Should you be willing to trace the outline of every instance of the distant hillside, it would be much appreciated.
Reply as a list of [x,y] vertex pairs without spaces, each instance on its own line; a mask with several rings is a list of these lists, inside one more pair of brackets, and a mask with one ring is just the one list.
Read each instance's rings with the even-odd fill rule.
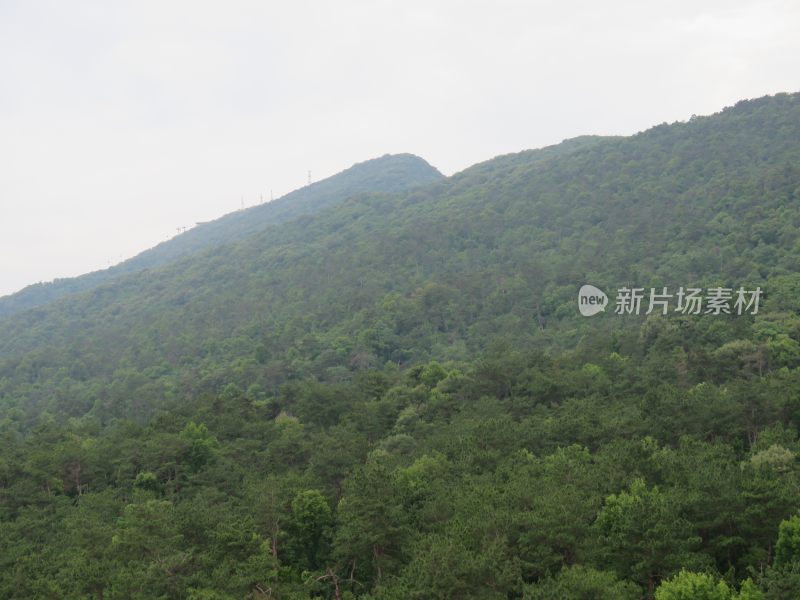
[[[74,370],[78,388],[90,381],[112,386],[121,364],[140,372],[160,364],[167,380],[192,376],[200,386],[227,379],[242,360],[249,365],[235,380],[254,378],[270,388],[291,378],[341,379],[361,369],[391,362],[404,365],[432,358],[466,360],[500,340],[521,347],[567,348],[598,343],[608,348],[612,330],[634,323],[607,313],[590,321],[576,317],[575,294],[581,283],[590,282],[609,290],[628,285],[656,286],[705,285],[789,286],[800,267],[800,101],[796,94],[739,103],[717,115],[657,127],[628,138],[579,138],[558,146],[495,158],[433,185],[398,195],[359,194],[329,209],[204,252],[197,250],[248,228],[247,213],[236,214],[182,236],[156,256],[185,257],[161,269],[129,274],[78,296],[0,322],[0,377],[6,377],[6,398],[32,409],[40,402],[75,415],[104,406],[103,414],[129,413],[124,404],[106,407],[100,387],[78,393],[85,398],[71,409],[53,402],[59,396],[45,391],[57,382],[41,375],[66,366]],[[288,218],[291,201],[252,209],[253,217],[276,210],[271,219]],[[28,377],[35,377],[42,392],[18,394]],[[780,301],[769,298],[775,308],[786,308],[786,290]],[[743,323],[714,322],[713,327],[741,327]],[[707,318],[692,323],[693,328],[713,325]],[[145,255],[136,264],[155,264]],[[310,190],[334,186],[335,179]],[[404,158],[419,168],[421,160]]]
[[287,222],[306,215],[310,215],[342,202],[355,194],[375,192],[398,193],[442,179],[442,175],[421,158],[408,154],[385,156],[360,163],[340,173],[292,192],[271,202],[229,214],[213,221],[203,223],[116,266],[79,277],[32,285],[17,293],[0,298],[0,318],[51,302],[66,295],[87,290],[99,284],[108,282],[123,274],[164,265],[189,254],[240,240],[267,227]]
[[[781,600],[800,597],[800,132],[800,94],[781,94],[739,103],[714,115],[659,126],[629,137],[582,137],[553,146],[494,158],[445,179],[411,156],[403,161],[429,183],[405,190],[374,182],[382,191],[338,192],[238,213],[185,235],[140,260],[136,269],[0,321],[0,598],[103,598],[359,600],[550,600],[554,598]],[[758,314],[613,314],[614,292],[625,285],[675,293],[679,287],[763,289]],[[578,313],[577,290],[588,282],[608,292],[613,305],[588,319]]]

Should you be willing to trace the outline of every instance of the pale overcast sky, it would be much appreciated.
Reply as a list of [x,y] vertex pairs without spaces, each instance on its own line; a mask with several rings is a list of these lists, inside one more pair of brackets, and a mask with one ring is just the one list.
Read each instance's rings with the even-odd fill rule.
[[294,1],[0,0],[0,296],[29,284],[107,267],[174,235],[178,229],[240,208],[304,185],[309,169],[316,180],[383,153],[412,152],[449,174],[499,154],[548,145],[580,134],[631,134],[655,124],[715,112],[741,99],[800,89],[800,1],[690,1],[382,0]]

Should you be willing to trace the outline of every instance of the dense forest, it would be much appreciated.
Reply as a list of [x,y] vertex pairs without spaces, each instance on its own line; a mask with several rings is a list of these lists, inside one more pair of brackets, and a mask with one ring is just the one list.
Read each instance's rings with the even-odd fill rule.
[[[658,126],[630,137],[581,137],[547,148],[498,157],[446,178],[416,156],[385,156],[285,198],[197,228],[109,273],[38,286],[0,301],[0,597],[71,599],[544,599],[770,600],[800,597],[800,94],[783,94],[737,103],[721,113]],[[578,313],[578,288],[587,282],[614,294],[621,287],[763,289],[758,314],[616,314],[613,307],[588,319]]]

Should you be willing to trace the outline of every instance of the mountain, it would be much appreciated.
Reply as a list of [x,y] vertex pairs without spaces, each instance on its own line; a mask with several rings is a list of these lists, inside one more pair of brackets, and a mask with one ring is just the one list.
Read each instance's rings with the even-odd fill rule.
[[[161,268],[127,274],[82,295],[0,322],[0,357],[9,361],[33,351],[41,368],[57,368],[65,360],[111,382],[120,363],[142,370],[158,364],[180,371],[208,360],[216,367],[255,357],[273,364],[279,382],[289,377],[347,378],[357,364],[413,363],[433,358],[466,360],[498,338],[523,347],[571,347],[621,323],[611,315],[592,321],[576,319],[575,290],[586,281],[608,290],[631,285],[676,287],[705,284],[753,286],[791,276],[797,269],[796,187],[800,151],[796,94],[742,103],[719,114],[672,125],[661,125],[629,138],[582,138],[554,147],[497,158],[403,195],[358,194],[332,208],[244,237],[239,241],[194,252]],[[208,225],[208,231],[238,231],[245,227],[237,214]],[[199,228],[174,242],[174,258],[203,232]],[[209,343],[226,350],[208,354]]]
[[102,283],[106,283],[124,274],[165,265],[189,254],[233,242],[270,227],[324,210],[360,193],[398,193],[439,180],[443,177],[437,170],[418,157],[408,154],[384,156],[357,164],[338,174],[302,188],[270,202],[229,214],[216,220],[203,223],[179,235],[111,268],[79,277],[32,285],[16,293],[0,298],[0,318],[51,302],[66,295],[86,290]]
[[[0,596],[222,598],[624,598],[669,598],[670,589],[711,590],[720,598],[797,598],[800,463],[800,94],[777,94],[624,137],[584,136],[547,148],[500,156],[443,179],[409,156],[429,182],[336,194],[292,213],[274,213],[250,230],[242,212],[178,238],[152,263],[0,319]],[[679,289],[697,288],[709,296],[714,289],[762,291],[758,311],[675,311]],[[617,314],[614,307],[621,287],[672,293],[669,312]],[[578,313],[578,289],[586,283],[607,291],[612,306],[590,318]]]

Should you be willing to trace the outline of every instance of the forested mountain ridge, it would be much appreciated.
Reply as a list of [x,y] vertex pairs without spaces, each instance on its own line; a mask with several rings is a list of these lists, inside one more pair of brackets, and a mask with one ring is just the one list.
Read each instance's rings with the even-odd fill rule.
[[69,294],[81,292],[129,273],[165,265],[187,255],[237,241],[263,229],[329,208],[355,194],[372,192],[397,193],[441,179],[442,175],[421,158],[408,154],[384,156],[357,164],[342,172],[299,189],[273,201],[231,213],[213,221],[202,223],[181,234],[113,267],[74,278],[62,279],[52,282],[32,285],[16,293],[0,298],[0,318],[51,302]]
[[[122,598],[639,598],[678,599],[682,590],[710,590],[719,598],[795,598],[800,592],[798,434],[800,422],[800,94],[778,94],[627,137],[583,137],[544,149],[502,156],[408,192],[354,195],[339,205],[115,281],[0,321],[0,594],[7,597]],[[625,285],[763,288],[758,315],[599,315],[586,319],[577,313],[577,290],[585,282],[610,292]]]
[[[701,284],[757,285],[771,278],[780,283],[798,269],[796,184],[800,152],[797,95],[743,103],[716,116],[655,128],[631,138],[582,138],[557,147],[500,157],[403,196],[356,195],[343,205],[179,261],[166,268],[130,275],[75,299],[0,322],[0,359],[13,366],[30,351],[26,361],[38,369],[57,368],[68,355],[71,369],[113,381],[113,371],[126,364],[140,371],[159,364],[175,373],[210,358],[213,368],[243,360],[266,364],[279,380],[310,376],[337,381],[362,365],[470,358],[498,337],[525,347],[573,346],[580,337],[621,323],[610,315],[589,321],[576,318],[575,289],[587,281],[609,290],[625,285],[670,286]],[[14,372],[6,370],[7,381],[15,381]]]

